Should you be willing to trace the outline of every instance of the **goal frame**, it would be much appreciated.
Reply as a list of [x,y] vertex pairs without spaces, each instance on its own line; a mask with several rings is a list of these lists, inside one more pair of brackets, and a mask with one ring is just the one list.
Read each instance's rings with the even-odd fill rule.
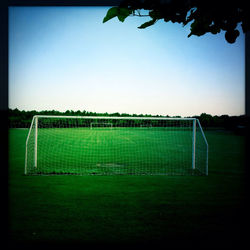
[[[208,175],[208,143],[206,137],[199,121],[197,118],[180,118],[158,117],[141,117],[135,116],[137,117],[131,116],[132,117],[124,116],[71,116],[67,116],[47,115],[35,115],[32,120],[26,141],[25,154],[25,165],[24,174],[27,175],[27,169],[28,147],[28,143],[31,131],[34,125],[35,130],[34,143],[34,167],[37,168],[37,162],[38,132],[38,128],[39,118],[56,118],[61,119],[59,118],[68,119],[91,119],[98,120],[109,119],[130,120],[128,119],[135,120],[167,120],[178,121],[182,120],[184,121],[188,121],[188,120],[193,122],[192,143],[192,169],[196,169],[195,155],[196,157],[196,135],[197,127],[199,127],[201,134],[206,145],[206,158],[205,175]],[[111,124],[111,128],[113,127],[113,123],[108,123]]]

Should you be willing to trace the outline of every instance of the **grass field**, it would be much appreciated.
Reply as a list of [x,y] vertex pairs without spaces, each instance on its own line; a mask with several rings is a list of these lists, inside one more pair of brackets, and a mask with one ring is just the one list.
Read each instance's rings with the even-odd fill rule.
[[78,176],[73,175],[41,176],[24,176],[25,145],[28,129],[10,129],[9,134],[9,236],[10,245],[17,246],[40,246],[44,244],[67,246],[74,244],[106,244],[111,243],[120,245],[125,244],[151,244],[155,245],[164,242],[164,246],[209,247],[238,247],[245,242],[246,235],[244,225],[245,217],[244,204],[245,200],[244,163],[244,138],[225,131],[207,131],[206,135],[209,143],[209,176],[150,176],[118,175],[100,176],[96,175]]
[[[115,174],[158,175],[198,175],[205,174],[206,162],[206,148],[205,141],[197,140],[196,146],[197,150],[196,159],[196,168],[192,171],[192,129],[170,128],[163,128],[159,127],[149,128],[134,128],[129,127],[123,128],[118,127],[116,128],[98,128],[94,129],[86,128],[48,128],[39,129],[37,143],[37,167],[34,167],[34,132],[31,133],[28,144],[27,173],[30,174],[66,174],[64,173],[87,175],[111,175]],[[197,139],[202,136],[197,132]]]

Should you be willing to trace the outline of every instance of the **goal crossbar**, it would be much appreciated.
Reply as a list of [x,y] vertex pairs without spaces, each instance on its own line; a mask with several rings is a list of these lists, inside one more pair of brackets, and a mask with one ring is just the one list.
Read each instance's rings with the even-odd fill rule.
[[44,115],[35,115],[34,118],[36,117],[41,118],[55,118],[72,119],[106,119],[123,120],[121,119],[128,120],[198,120],[195,118],[178,118],[160,117],[144,117],[134,116],[136,117],[131,116],[127,117],[123,116],[60,116],[52,115],[48,116]]

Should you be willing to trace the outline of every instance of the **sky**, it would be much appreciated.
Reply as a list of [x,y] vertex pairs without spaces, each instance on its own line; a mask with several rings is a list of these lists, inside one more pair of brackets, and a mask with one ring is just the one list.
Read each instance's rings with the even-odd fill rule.
[[244,33],[240,35],[234,44],[227,43],[222,32],[216,35],[206,34],[200,37],[194,36],[188,38],[189,28],[176,23],[159,21],[154,25],[145,29],[136,28],[150,19],[146,17],[128,17],[122,24],[116,17],[105,23],[101,23],[109,7],[9,7],[9,108],[24,110],[57,110],[63,112],[67,110],[116,113],[166,115],[174,116],[179,115],[183,117],[198,115],[205,113],[213,115],[241,115],[245,113],[245,60]]

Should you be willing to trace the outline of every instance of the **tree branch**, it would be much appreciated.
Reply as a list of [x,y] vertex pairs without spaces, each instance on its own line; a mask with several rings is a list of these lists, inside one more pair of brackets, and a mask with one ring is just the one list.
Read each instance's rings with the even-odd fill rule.
[[132,16],[146,17],[149,17],[151,15],[144,15],[138,14],[140,15],[136,14],[132,14]]

